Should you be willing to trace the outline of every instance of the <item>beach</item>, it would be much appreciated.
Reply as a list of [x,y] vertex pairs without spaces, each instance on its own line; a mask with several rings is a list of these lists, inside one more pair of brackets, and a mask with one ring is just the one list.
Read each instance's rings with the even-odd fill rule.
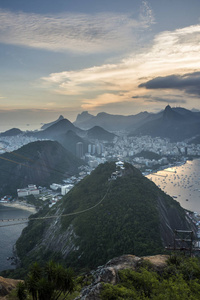
[[0,203],[2,206],[6,207],[15,208],[28,211],[29,212],[33,214],[37,212],[36,208],[35,207],[35,206],[19,201],[15,201],[15,202],[4,203]]

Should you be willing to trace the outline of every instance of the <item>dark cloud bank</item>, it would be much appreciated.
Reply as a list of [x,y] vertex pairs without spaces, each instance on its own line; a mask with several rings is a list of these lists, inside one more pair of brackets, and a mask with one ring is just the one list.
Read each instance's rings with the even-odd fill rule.
[[194,94],[200,96],[200,72],[195,72],[193,73],[185,74],[181,76],[179,75],[172,75],[164,77],[157,77],[153,79],[139,85],[139,87],[144,87],[147,89],[176,89],[183,90],[188,93],[190,94]]

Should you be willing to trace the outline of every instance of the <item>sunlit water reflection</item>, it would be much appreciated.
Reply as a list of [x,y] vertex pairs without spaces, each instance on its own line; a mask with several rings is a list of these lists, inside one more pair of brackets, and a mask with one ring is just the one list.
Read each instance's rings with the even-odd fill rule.
[[171,196],[180,203],[183,208],[200,213],[200,160],[197,159],[192,161],[188,161],[183,165],[170,168],[148,175],[147,178],[151,179],[155,184],[163,190],[163,191]]

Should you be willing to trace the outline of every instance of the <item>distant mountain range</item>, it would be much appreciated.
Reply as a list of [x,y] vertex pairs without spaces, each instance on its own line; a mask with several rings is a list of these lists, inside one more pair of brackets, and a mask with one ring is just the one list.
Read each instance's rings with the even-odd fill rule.
[[93,140],[106,141],[112,141],[115,136],[115,134],[109,132],[98,126],[93,127],[89,130],[83,130],[75,126],[69,120],[62,118],[60,119],[62,120],[58,120],[51,125],[46,128],[46,129],[35,132],[30,132],[26,135],[37,137],[35,138],[43,139],[47,139],[54,140],[58,141],[61,145],[74,154],[76,154],[76,145],[78,142],[82,142],[85,152],[87,152],[87,148],[89,143]]
[[98,116],[94,116],[90,114],[86,111],[85,111],[78,115],[76,120],[74,123],[74,125],[81,128],[86,130],[90,129],[95,126],[99,126],[109,131],[113,131],[126,130],[131,127],[135,126],[139,126],[141,122],[145,122],[146,118],[150,115],[152,115],[147,112],[142,112],[136,115],[125,116],[121,115],[114,115],[102,112],[96,115]]
[[16,195],[17,189],[25,187],[29,184],[33,183],[37,185],[48,186],[53,182],[59,182],[63,179],[78,172],[78,167],[84,163],[74,156],[57,142],[55,141],[35,141],[37,142],[30,143],[15,151],[0,155],[0,179],[1,183],[0,188],[0,196],[7,194]]
[[87,112],[84,112],[78,115],[76,121],[73,123],[83,129],[87,129],[96,126],[100,126],[105,129],[109,131],[114,132],[121,130],[125,131],[131,135],[149,135],[153,137],[169,138],[172,141],[179,141],[193,137],[200,134],[200,111],[191,111],[184,108],[178,107],[172,108],[168,105],[164,110],[158,113],[152,114],[154,113],[143,112],[136,115],[125,116],[117,115],[112,115],[105,113],[100,113],[95,116],[92,115]]
[[[117,179],[109,181],[116,170],[116,164],[113,162],[99,165],[90,175],[86,177],[78,184],[59,202],[50,210],[47,215],[58,215],[55,222],[55,218],[42,221],[30,221],[30,223],[17,242],[17,251],[24,267],[29,266],[31,262],[37,259],[42,262],[51,259],[62,262],[76,269],[82,269],[86,270],[101,265],[110,259],[123,254],[146,255],[154,254],[163,252],[166,245],[173,244],[173,233],[174,229],[190,230],[191,226],[186,219],[185,211],[180,206],[178,202],[174,200],[159,189],[156,185],[141,174],[140,171],[129,164],[124,164],[124,169],[119,174]],[[45,216],[45,212],[41,211],[36,217]],[[62,214],[66,216],[61,217]]]
[[153,137],[169,138],[172,141],[181,141],[192,137],[200,134],[200,112],[192,112],[188,110],[181,108],[172,108],[168,105],[165,109],[160,115],[159,118],[149,121],[137,128],[132,131],[131,135],[149,135]]
[[[192,138],[200,135],[200,112],[195,110],[189,110],[179,107],[172,108],[171,106],[167,105],[164,110],[157,113],[140,112],[139,114],[126,116],[108,114],[103,112],[98,114],[96,116],[92,115],[85,111],[78,115],[76,121],[73,123],[61,116],[55,121],[42,126],[42,130],[38,131],[31,131],[25,134],[42,139],[58,140],[62,145],[75,154],[76,143],[81,141],[87,149],[88,144],[95,140],[111,142],[117,133],[121,131],[130,136],[140,136],[149,135],[153,137],[169,138],[172,141],[180,141]],[[22,133],[22,131],[16,128],[12,129],[0,134],[0,136],[13,136]]]

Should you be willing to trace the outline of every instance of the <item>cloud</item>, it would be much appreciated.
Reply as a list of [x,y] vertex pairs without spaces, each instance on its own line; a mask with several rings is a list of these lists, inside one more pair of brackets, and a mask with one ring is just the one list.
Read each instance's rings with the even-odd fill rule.
[[[112,103],[133,102],[137,105],[150,101],[158,104],[162,102],[175,103],[185,103],[185,92],[199,95],[199,79],[200,61],[200,25],[196,25],[172,31],[163,32],[155,36],[154,40],[151,46],[145,48],[144,52],[138,53],[132,53],[117,63],[109,64],[76,70],[50,74],[42,78],[42,85],[55,93],[71,97],[78,101],[83,109],[95,109],[107,105],[112,105]],[[151,90],[151,98],[144,97],[150,93],[146,89],[154,84],[154,86]],[[178,91],[174,97],[174,88],[178,88]],[[187,95],[188,102],[192,99]],[[133,98],[133,94],[138,96]]]
[[21,12],[15,13],[0,9],[0,41],[1,43],[24,46],[62,52],[69,51],[82,53],[92,53],[96,52],[121,50],[134,44],[136,38],[135,33],[138,31],[144,30],[150,26],[154,21],[153,14],[146,1],[143,1],[143,7],[140,15],[137,19],[132,17],[131,14],[115,13],[79,14],[71,13],[66,13],[54,15],[46,15],[32,14]]
[[153,79],[139,85],[139,87],[144,87],[147,89],[176,89],[183,90],[188,93],[191,94],[200,95],[200,72],[195,72],[193,73],[181,75],[172,75],[164,77],[157,77]]
[[147,100],[149,102],[166,103],[170,104],[168,103],[173,104],[185,104],[186,102],[187,101],[183,99],[179,99],[173,98],[174,99],[167,98],[153,97]]
[[150,95],[144,95],[142,96],[134,96],[131,98],[136,99],[140,99],[141,101],[144,100],[148,102],[153,102],[151,103],[156,102],[166,103],[177,104],[185,103],[187,102],[178,95],[168,95],[168,97],[166,98],[162,97],[158,97]]

